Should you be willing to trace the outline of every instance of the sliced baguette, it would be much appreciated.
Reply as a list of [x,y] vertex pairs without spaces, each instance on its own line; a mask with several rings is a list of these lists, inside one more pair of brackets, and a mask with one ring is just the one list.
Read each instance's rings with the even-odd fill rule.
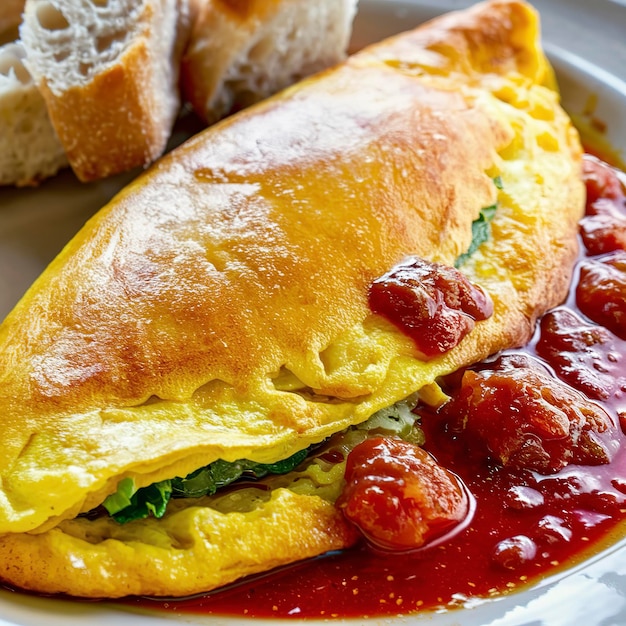
[[59,169],[68,165],[65,153],[51,123],[44,100],[24,64],[25,51],[20,42],[0,46],[0,185],[33,185],[44,179],[57,173]]
[[18,28],[22,19],[22,13],[24,8],[25,0],[0,0],[0,44],[2,44],[13,41],[18,38]]
[[199,116],[207,122],[211,122],[270,95],[306,76],[337,63],[344,58],[351,33],[357,0],[204,0],[193,28],[189,46],[183,60],[182,79],[184,94]]
[[83,181],[95,180],[140,166],[146,166],[163,153],[179,108],[178,77],[179,60],[188,30],[188,0],[26,0],[24,19],[20,31],[27,54],[27,63],[46,101],[52,122],[76,174]]

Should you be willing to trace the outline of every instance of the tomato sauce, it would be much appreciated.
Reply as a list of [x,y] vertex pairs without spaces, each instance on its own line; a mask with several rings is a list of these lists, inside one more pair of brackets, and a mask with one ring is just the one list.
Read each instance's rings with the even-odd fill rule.
[[[425,447],[444,468],[459,477],[472,496],[472,516],[468,524],[444,539],[411,552],[393,553],[377,549],[363,540],[359,546],[238,583],[224,590],[189,599],[165,601],[137,600],[145,606],[175,611],[238,616],[316,618],[380,616],[404,614],[426,609],[463,607],[474,598],[491,598],[531,585],[589,556],[603,542],[626,533],[620,526],[626,517],[626,439],[623,432],[626,420],[626,322],[623,314],[626,301],[626,267],[613,274],[616,264],[609,259],[607,272],[611,275],[608,288],[601,283],[603,271],[587,285],[580,284],[578,270],[567,303],[544,316],[532,341],[524,349],[508,351],[505,355],[540,361],[554,376],[600,406],[600,410],[612,420],[613,450],[609,442],[598,458],[590,457],[591,464],[567,464],[553,474],[509,466],[484,454],[473,454],[467,433],[454,427],[444,412],[418,406],[426,438]],[[584,163],[588,192],[587,216],[581,221],[581,255],[579,269],[590,263],[608,263],[602,256],[624,249],[623,227],[626,220],[626,202],[621,175],[589,156]],[[448,381],[453,392],[459,376]],[[608,319],[612,331],[600,325]],[[585,315],[576,304],[584,301]],[[488,362],[471,369],[490,367]]]
[[475,321],[487,319],[493,312],[493,303],[478,286],[471,284],[464,274],[454,268],[410,256],[372,284],[369,293],[369,306],[372,311],[388,319],[412,339],[417,349],[426,359],[445,353],[457,345],[474,327]]

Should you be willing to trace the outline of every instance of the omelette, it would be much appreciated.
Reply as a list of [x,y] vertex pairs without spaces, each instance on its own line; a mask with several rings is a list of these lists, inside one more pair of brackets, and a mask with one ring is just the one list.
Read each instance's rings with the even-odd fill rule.
[[[354,544],[359,534],[336,505],[343,487],[345,462],[332,462],[320,452],[332,440],[347,448],[353,432],[365,433],[372,420],[403,423],[415,399],[434,404],[442,401],[438,378],[529,339],[539,315],[565,298],[577,249],[576,228],[584,209],[580,140],[560,105],[553,73],[542,51],[537,13],[521,0],[494,0],[445,16],[357,52],[344,63],[311,78],[200,133],[156,163],[91,218],[36,281],[0,326],[0,579],[16,588],[85,597],[182,596],[214,589],[245,576]],[[396,270],[421,262],[456,272],[491,303],[455,340],[431,350],[419,339],[430,334],[428,323],[412,334],[372,301],[372,289]]]

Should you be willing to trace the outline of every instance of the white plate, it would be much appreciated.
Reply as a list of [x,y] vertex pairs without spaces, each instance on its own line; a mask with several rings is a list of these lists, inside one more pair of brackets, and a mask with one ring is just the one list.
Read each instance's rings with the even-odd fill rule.
[[[626,0],[535,0],[535,4],[542,14],[545,46],[558,74],[566,108],[577,118],[600,119],[605,125],[612,144],[626,157]],[[577,624],[588,626],[626,625],[626,544],[625,540],[590,561],[533,589],[494,600],[477,602],[474,606],[448,613],[416,615],[402,618],[371,620],[366,623],[444,626],[567,626]],[[106,202],[130,176],[90,185],[79,185],[70,173],[64,173],[36,190],[0,190],[0,318],[4,317],[29,285],[90,215]],[[83,603],[33,597],[0,590],[0,626],[118,626],[155,626],[184,623],[203,625],[239,623],[243,620],[156,612],[152,613],[107,603]],[[472,0],[434,0],[430,1],[361,0],[361,8],[355,24],[355,47],[411,27],[441,12],[469,6]]]

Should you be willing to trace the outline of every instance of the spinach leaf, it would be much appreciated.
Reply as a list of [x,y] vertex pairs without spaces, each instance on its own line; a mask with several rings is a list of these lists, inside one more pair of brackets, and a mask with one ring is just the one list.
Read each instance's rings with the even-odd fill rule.
[[[497,204],[481,209],[479,216],[472,224],[472,240],[469,248],[466,252],[462,254],[456,259],[455,266],[457,269],[463,265],[468,260],[471,255],[475,253],[482,243],[486,242],[489,238],[491,233],[491,222],[495,215],[497,208]],[[494,184],[498,190],[503,190],[503,185],[501,176],[497,176],[492,179]]]
[[481,209],[479,217],[472,222],[472,241],[467,251],[459,256],[455,262],[455,267],[459,268],[475,253],[480,246],[489,239],[491,231],[491,222],[496,213],[497,205],[492,206]]
[[258,479],[270,474],[284,474],[290,472],[307,457],[309,450],[304,449],[285,459],[274,463],[264,464],[243,459],[233,462],[218,460],[193,472],[185,477],[178,477],[153,484],[143,488],[135,489],[134,482],[130,477],[119,482],[117,491],[105,499],[103,506],[116,521],[123,523],[138,519],[143,519],[151,515],[157,518],[163,517],[170,498],[193,498],[213,494],[220,488],[226,486],[242,477],[248,477]]
[[[159,518],[163,516],[170,498],[172,490],[171,485],[171,481],[165,480],[137,490],[132,496],[128,506],[111,515],[117,522],[124,523],[137,519],[142,519],[147,517],[151,514],[155,517]],[[107,509],[107,500],[104,505]]]

